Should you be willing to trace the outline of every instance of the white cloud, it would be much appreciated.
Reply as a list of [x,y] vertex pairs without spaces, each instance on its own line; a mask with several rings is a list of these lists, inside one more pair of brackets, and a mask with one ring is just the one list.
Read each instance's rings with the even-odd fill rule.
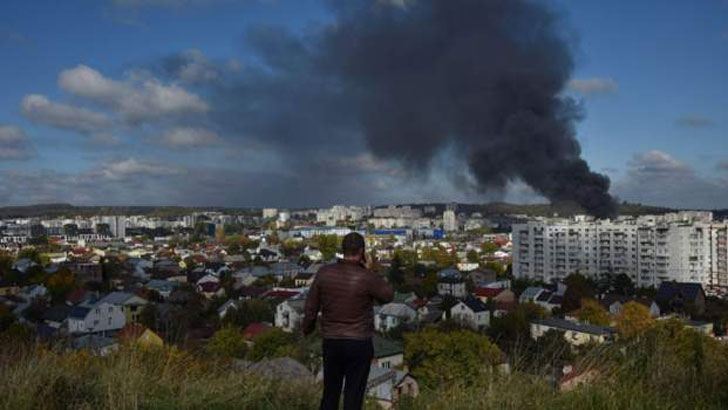
[[657,150],[651,150],[641,153],[635,154],[628,164],[631,168],[631,171],[643,174],[680,174],[693,172],[685,164],[663,151]]
[[612,192],[621,198],[633,202],[682,208],[703,208],[710,209],[728,207],[728,185],[727,181],[711,176],[701,176],[690,166],[665,152],[657,150],[653,150],[636,154],[628,163],[627,171],[624,177],[614,181]]
[[58,83],[60,88],[77,96],[106,105],[119,114],[128,122],[135,123],[157,119],[165,116],[192,113],[202,113],[208,111],[209,107],[203,99],[175,84],[164,85],[157,79],[139,71],[129,73],[124,81],[118,81],[107,78],[93,68],[83,65],[79,65],[75,68],[64,70],[59,74]]
[[182,149],[207,146],[216,145],[222,142],[222,138],[217,133],[203,128],[195,127],[178,127],[170,130],[158,137],[158,142],[163,145],[172,148]]
[[176,175],[180,174],[185,171],[178,166],[162,163],[140,160],[131,158],[104,163],[100,168],[96,169],[91,173],[100,175],[109,180],[119,180],[131,177],[154,177]]
[[22,160],[30,158],[35,154],[35,150],[29,142],[25,133],[22,129],[14,126],[0,124],[0,160]]
[[614,93],[618,91],[618,83],[613,79],[609,78],[591,77],[593,78],[577,79],[571,79],[567,85],[567,88],[571,90],[579,93],[585,96],[600,94]]
[[83,108],[51,101],[45,96],[37,94],[28,94],[22,100],[20,105],[21,111],[25,117],[34,122],[59,128],[87,132],[109,128],[111,121],[106,115]]

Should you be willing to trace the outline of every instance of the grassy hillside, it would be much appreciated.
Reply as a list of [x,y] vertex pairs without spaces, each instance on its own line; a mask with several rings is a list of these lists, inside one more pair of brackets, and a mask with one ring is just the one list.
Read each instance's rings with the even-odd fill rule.
[[[297,382],[276,382],[232,369],[228,362],[201,357],[177,350],[146,352],[127,348],[104,358],[82,353],[55,353],[40,347],[19,349],[6,343],[0,347],[0,410],[51,409],[317,409],[321,386]],[[728,350],[725,345],[689,330],[678,323],[665,322],[637,339],[624,341],[607,347],[589,347],[577,362],[578,367],[598,370],[599,377],[594,381],[569,392],[560,392],[545,377],[521,372],[506,374],[491,372],[479,379],[423,391],[417,399],[403,401],[398,408],[406,410],[438,409],[605,409],[724,409],[728,403]],[[376,409],[376,404],[368,403],[367,409]]]

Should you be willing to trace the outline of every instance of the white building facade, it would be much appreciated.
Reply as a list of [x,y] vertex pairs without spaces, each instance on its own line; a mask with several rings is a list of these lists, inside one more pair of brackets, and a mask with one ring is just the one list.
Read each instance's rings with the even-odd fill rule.
[[627,274],[638,287],[658,287],[662,281],[697,282],[706,287],[728,287],[728,260],[726,256],[726,223],[718,223],[712,220],[712,214],[708,212],[682,212],[675,214],[620,219],[615,221],[594,221],[584,217],[577,217],[571,220],[558,219],[542,220],[513,225],[513,272],[516,277],[550,282],[562,279],[575,272],[596,279],[609,275]]

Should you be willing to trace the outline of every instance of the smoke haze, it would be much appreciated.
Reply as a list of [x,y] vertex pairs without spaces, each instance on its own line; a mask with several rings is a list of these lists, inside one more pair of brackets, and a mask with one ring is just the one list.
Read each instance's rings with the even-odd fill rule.
[[256,59],[235,82],[216,85],[217,122],[237,135],[253,135],[288,152],[292,166],[305,167],[309,173],[327,173],[306,161],[322,151],[336,155],[367,148],[379,159],[397,161],[414,172],[427,172],[436,156],[446,151],[481,192],[504,190],[508,182],[521,180],[553,202],[573,201],[598,217],[614,216],[617,207],[609,192],[610,181],[606,176],[593,172],[581,157],[581,148],[575,137],[575,124],[583,115],[580,104],[563,93],[574,68],[574,44],[560,16],[541,2],[521,0],[427,0],[395,1],[349,0],[329,2],[336,23],[299,34],[278,27],[259,27],[246,33],[246,44]]

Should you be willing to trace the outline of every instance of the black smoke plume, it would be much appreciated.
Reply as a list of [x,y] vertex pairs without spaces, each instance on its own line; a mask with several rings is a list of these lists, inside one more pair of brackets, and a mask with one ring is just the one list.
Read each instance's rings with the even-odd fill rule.
[[583,117],[580,104],[562,93],[574,69],[573,40],[559,16],[543,2],[523,0],[329,0],[336,23],[299,35],[275,28],[259,28],[248,33],[246,39],[258,62],[246,71],[246,79],[233,86],[220,87],[227,108],[219,120],[236,131],[288,146],[330,146],[333,151],[351,146],[350,140],[363,137],[372,153],[381,158],[395,159],[415,169],[427,170],[435,156],[448,148],[476,180],[478,190],[503,190],[509,181],[520,179],[553,202],[574,201],[596,217],[614,216],[617,206],[608,192],[610,183],[608,177],[591,171],[575,138],[575,123]]

